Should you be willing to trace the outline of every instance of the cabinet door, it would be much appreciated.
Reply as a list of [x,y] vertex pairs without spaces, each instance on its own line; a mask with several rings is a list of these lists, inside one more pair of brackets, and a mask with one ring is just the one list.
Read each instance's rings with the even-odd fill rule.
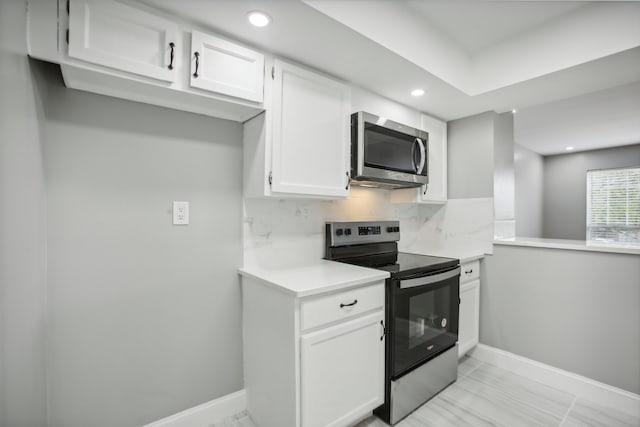
[[349,90],[347,86],[329,78],[299,67],[276,60],[274,64],[274,82],[272,106],[272,192],[327,197],[348,197],[348,160],[350,143]]
[[384,319],[384,311],[378,311],[367,316],[302,336],[301,341],[301,411],[302,427],[337,427],[350,425],[384,402],[384,344],[382,323]]
[[264,58],[262,54],[227,41],[217,37],[193,30],[191,40],[192,52],[190,85],[196,88],[258,102],[263,102]]
[[447,126],[445,122],[430,117],[422,114],[422,129],[426,130],[429,134],[429,155],[428,159],[429,173],[429,184],[425,192],[424,186],[420,192],[421,201],[441,203],[446,202],[447,198]]
[[459,330],[458,342],[459,355],[460,357],[465,354],[477,344],[479,340],[479,302],[480,280],[475,280],[461,286],[460,291]]
[[69,22],[69,57],[167,82],[175,82],[175,62],[179,56],[178,27],[173,23],[157,16],[117,2],[106,0],[71,0]]

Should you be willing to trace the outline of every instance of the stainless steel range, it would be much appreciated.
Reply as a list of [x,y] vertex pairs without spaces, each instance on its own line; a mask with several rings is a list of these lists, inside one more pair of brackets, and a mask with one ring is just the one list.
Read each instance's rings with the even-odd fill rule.
[[386,380],[385,403],[374,413],[390,424],[395,424],[414,410],[457,379],[457,350],[460,268],[458,259],[429,256],[398,252],[397,242],[400,238],[400,226],[398,221],[378,221],[374,222],[331,222],[326,224],[326,259],[390,271],[391,276],[386,282],[386,317],[387,331],[385,376]]

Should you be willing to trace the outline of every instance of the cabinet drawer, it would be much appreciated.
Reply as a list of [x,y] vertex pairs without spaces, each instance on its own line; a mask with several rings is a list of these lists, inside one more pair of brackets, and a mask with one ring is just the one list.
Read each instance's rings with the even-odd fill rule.
[[462,270],[460,279],[461,283],[465,283],[469,281],[474,280],[479,278],[479,268],[480,264],[478,259],[461,265]]
[[346,319],[377,308],[384,308],[385,294],[384,282],[379,282],[375,284],[325,296],[301,302],[301,329],[305,330],[329,323]]

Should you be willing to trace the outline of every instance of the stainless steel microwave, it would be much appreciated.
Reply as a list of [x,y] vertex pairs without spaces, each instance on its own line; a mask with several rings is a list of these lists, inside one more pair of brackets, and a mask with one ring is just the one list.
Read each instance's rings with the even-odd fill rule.
[[428,184],[428,133],[366,112],[358,112],[351,115],[351,185],[388,188],[399,188],[416,187]]

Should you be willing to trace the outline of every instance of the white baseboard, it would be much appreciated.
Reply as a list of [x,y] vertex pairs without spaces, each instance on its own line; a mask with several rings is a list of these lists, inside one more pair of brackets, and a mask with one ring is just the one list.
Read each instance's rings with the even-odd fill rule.
[[220,421],[226,417],[239,413],[247,408],[246,390],[241,390],[222,397],[205,403],[143,426],[144,427],[200,427],[207,426]]
[[469,355],[477,359],[510,371],[526,378],[546,384],[555,388],[575,395],[579,397],[620,411],[636,417],[640,417],[640,395],[596,381],[580,375],[566,371],[483,344],[479,344],[476,348],[469,352]]

